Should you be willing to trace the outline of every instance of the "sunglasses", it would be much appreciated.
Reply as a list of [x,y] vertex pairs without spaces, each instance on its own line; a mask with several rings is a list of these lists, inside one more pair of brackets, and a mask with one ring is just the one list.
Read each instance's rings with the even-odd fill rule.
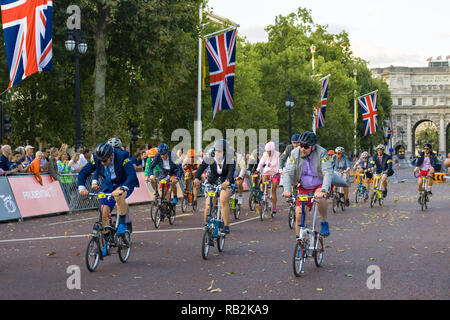
[[302,144],[300,144],[300,148],[307,150],[311,148],[311,146]]

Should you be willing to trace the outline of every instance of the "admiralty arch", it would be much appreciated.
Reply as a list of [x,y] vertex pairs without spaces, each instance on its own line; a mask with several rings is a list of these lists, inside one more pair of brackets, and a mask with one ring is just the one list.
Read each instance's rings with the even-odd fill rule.
[[400,67],[392,66],[384,68],[376,68],[372,69],[372,73],[373,77],[383,79],[388,85],[390,89],[392,100],[392,121],[394,132],[392,143],[396,151],[403,144],[407,157],[414,153],[416,149],[423,147],[417,144],[415,136],[416,128],[424,122],[432,121],[438,133],[438,146],[433,146],[434,151],[441,155],[449,153],[450,147],[447,142],[450,129],[450,69],[448,60],[440,61],[429,61],[428,67]]

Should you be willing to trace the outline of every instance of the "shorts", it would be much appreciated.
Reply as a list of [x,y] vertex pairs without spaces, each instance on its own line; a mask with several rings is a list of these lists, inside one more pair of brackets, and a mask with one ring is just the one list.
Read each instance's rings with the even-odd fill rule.
[[273,174],[275,175],[267,174],[263,173],[263,177],[270,176],[270,181],[271,183],[279,185],[280,181],[280,174],[278,173]]
[[[314,194],[316,191],[322,188],[322,184],[313,189],[305,189],[302,187],[297,188],[298,194],[299,195],[308,195],[312,193]],[[308,208],[311,209],[312,209],[313,204],[312,202],[312,198],[309,198],[307,202],[305,203]],[[296,202],[296,206],[298,207],[302,205],[302,200],[301,202],[297,196]],[[327,200],[329,196],[330,195],[327,195]]]
[[418,178],[419,176],[419,178],[423,177],[427,177],[429,174],[430,170],[420,170]]
[[[112,198],[104,198],[101,200],[101,204],[104,205],[108,206],[111,210],[111,212],[114,208],[116,204],[114,197],[110,197]],[[134,188],[127,190],[127,194],[125,198],[126,200],[129,196],[130,197],[134,190]],[[122,187],[125,185],[114,186],[114,190],[118,188],[118,187]]]
[[349,174],[347,173],[336,172],[347,184],[349,181]]

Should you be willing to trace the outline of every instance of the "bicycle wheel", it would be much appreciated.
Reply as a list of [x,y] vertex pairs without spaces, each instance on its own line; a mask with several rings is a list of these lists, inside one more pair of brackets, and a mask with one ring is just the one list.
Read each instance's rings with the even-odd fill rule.
[[218,250],[219,252],[223,252],[225,243],[225,238],[227,238],[223,234],[219,232],[219,237],[217,238],[217,242]]
[[355,203],[358,203],[360,191],[359,192],[359,187],[355,192]]
[[250,211],[255,211],[256,207],[256,195],[252,192],[249,197],[249,205]]
[[264,200],[261,202],[260,215],[260,220],[263,221],[264,221],[265,217],[265,213],[267,209],[267,205],[268,205],[266,200]]
[[337,198],[335,194],[332,199],[332,205],[333,213],[337,213],[337,209],[339,208],[339,203]]
[[377,192],[378,191],[374,190],[373,195],[372,193],[370,204],[370,206],[372,209],[377,199]]
[[382,195],[378,195],[378,198],[379,206],[382,206],[384,201],[384,197]]
[[239,204],[237,204],[235,208],[234,213],[235,220],[239,220],[239,219],[241,212],[241,205]]
[[132,240],[130,232],[127,230],[124,234],[119,236],[118,239],[118,252],[119,258],[122,263],[126,263],[129,257],[131,252]]
[[94,272],[97,267],[99,263],[100,255],[101,248],[100,247],[99,239],[95,237],[91,237],[88,243],[87,249],[86,250],[86,254],[85,258],[87,267],[90,272]]
[[185,213],[187,209],[187,206],[189,201],[187,196],[185,195],[183,198],[181,205],[181,209],[183,213]]
[[170,225],[174,225],[176,213],[175,209],[176,210],[175,206],[171,205],[169,209],[169,221]]
[[344,211],[345,211],[345,205],[346,207],[345,203],[345,199],[344,195],[341,195],[339,202],[340,202],[341,210]]
[[198,211],[198,207],[197,203],[196,203],[192,205],[192,208],[193,212],[197,212]]
[[209,250],[211,235],[209,230],[205,230],[203,235],[202,244],[202,256],[205,261],[208,258]]
[[159,207],[157,208],[156,208],[155,212],[154,227],[158,229],[160,225],[161,221],[161,208]]
[[292,229],[294,228],[295,218],[295,208],[291,206],[290,205],[288,216],[288,222],[290,229]]
[[314,250],[313,254],[315,263],[317,267],[320,267],[322,265],[323,259],[324,249],[323,242],[323,238],[317,233],[316,232],[316,237],[318,237],[317,249]]
[[153,222],[155,221],[155,216],[157,205],[158,204],[154,201],[153,200],[150,208],[150,215]]
[[306,246],[304,241],[297,241],[295,245],[293,259],[293,267],[294,273],[296,277],[300,277],[303,269],[304,264],[306,260]]

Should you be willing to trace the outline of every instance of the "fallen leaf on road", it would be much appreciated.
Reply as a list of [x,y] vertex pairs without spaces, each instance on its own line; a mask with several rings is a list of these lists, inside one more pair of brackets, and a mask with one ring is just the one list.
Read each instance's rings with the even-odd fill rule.
[[336,252],[341,253],[345,252],[345,250],[338,249],[337,251],[336,249]]
[[323,289],[321,288],[316,288],[316,291],[323,291]]
[[352,274],[347,274],[346,272],[345,277],[352,277]]
[[409,247],[413,250],[416,250],[416,247],[413,246]]
[[184,293],[180,291],[177,291],[176,294],[178,294],[182,295]]
[[287,261],[283,260],[281,261],[285,264],[287,264]]
[[375,258],[369,258],[369,260],[374,261],[377,259]]
[[211,289],[210,293],[215,293],[219,292],[219,293],[223,291],[219,288],[217,288],[212,290]]
[[48,256],[53,256],[57,253],[56,252],[52,252],[48,254],[46,255]]
[[144,277],[139,276],[135,276],[134,279],[142,279]]
[[212,280],[211,283],[210,287],[206,289],[207,291],[211,290],[213,286],[214,280]]

